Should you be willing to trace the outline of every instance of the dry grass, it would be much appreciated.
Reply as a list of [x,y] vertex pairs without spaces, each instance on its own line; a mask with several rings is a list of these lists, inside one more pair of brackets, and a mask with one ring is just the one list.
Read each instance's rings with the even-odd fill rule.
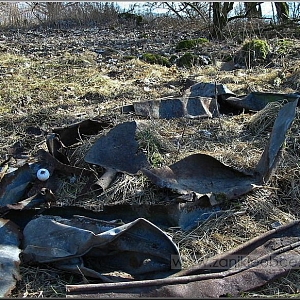
[[[244,77],[220,70],[213,66],[197,67],[187,70],[147,64],[137,59],[124,62],[120,61],[111,69],[104,66],[100,68],[95,62],[95,57],[90,51],[77,56],[63,50],[61,55],[54,55],[45,59],[31,59],[25,55],[13,53],[0,53],[0,59],[3,73],[0,83],[1,108],[0,125],[0,156],[4,161],[9,147],[21,139],[30,156],[34,155],[38,149],[45,146],[44,136],[28,136],[25,130],[27,126],[39,126],[49,132],[53,126],[67,125],[88,118],[103,116],[109,118],[115,125],[127,121],[136,120],[138,124],[137,140],[153,166],[169,165],[190,154],[199,152],[211,155],[228,165],[240,169],[251,171],[256,165],[268,138],[272,124],[280,107],[280,103],[273,103],[257,114],[223,115],[219,118],[195,120],[182,119],[164,120],[148,120],[133,115],[120,114],[120,107],[136,101],[159,98],[168,95],[177,96],[180,92],[180,84],[185,77],[204,82],[223,82],[238,95],[245,94],[254,89],[258,91],[275,91],[272,82],[276,72],[267,72],[259,67],[246,72]],[[184,268],[235,247],[269,230],[272,223],[278,221],[283,224],[299,218],[300,205],[299,138],[300,115],[299,109],[291,128],[288,132],[284,152],[275,174],[264,188],[254,191],[235,200],[225,203],[221,214],[205,221],[189,233],[172,227],[168,232],[178,246],[183,260]],[[132,203],[159,203],[166,201],[164,193],[152,184],[141,174],[134,176],[120,174],[109,189],[97,196],[91,192],[78,199],[81,190],[86,183],[86,178],[76,178],[71,183],[68,177],[61,177],[62,186],[57,193],[59,205],[75,205],[98,211],[102,208],[103,204]],[[64,284],[83,283],[83,278],[54,269],[49,266],[33,266],[21,265],[20,270],[22,277],[11,297],[26,297],[30,298],[47,297],[65,297]],[[261,290],[243,295],[253,297],[292,297],[299,296],[299,271],[293,271],[287,276],[267,285]],[[81,144],[70,152],[72,164],[85,167],[84,156],[95,140],[108,131],[83,140]],[[283,85],[277,89],[282,92],[292,91],[291,86]],[[112,71],[118,72],[118,77],[112,78],[107,75]],[[88,93],[97,93],[97,100],[87,97]],[[170,82],[178,84],[173,88],[168,87]]]

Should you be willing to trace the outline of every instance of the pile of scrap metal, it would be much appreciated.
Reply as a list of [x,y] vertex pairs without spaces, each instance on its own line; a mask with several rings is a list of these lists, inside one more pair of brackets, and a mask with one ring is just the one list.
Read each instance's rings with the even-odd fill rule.
[[[134,121],[121,123],[113,127],[111,123],[88,120],[63,128],[56,128],[47,138],[48,151],[40,149],[36,161],[11,170],[3,166],[0,172],[0,252],[0,297],[8,296],[20,278],[19,263],[50,263],[56,268],[98,279],[100,284],[66,285],[67,297],[165,297],[219,297],[227,295],[237,296],[242,292],[259,287],[299,266],[300,234],[299,221],[274,229],[230,251],[181,271],[180,251],[164,229],[175,225],[184,230],[191,230],[204,220],[221,212],[219,205],[225,200],[234,199],[264,185],[276,168],[286,133],[294,118],[298,100],[298,95],[279,96],[275,93],[275,101],[283,98],[287,100],[278,113],[268,142],[255,169],[251,172],[243,172],[223,164],[211,156],[201,153],[190,155],[169,166],[154,168],[150,165],[144,153],[139,151],[135,136],[138,124]],[[59,183],[59,173],[90,177],[85,190],[95,185],[104,190],[110,186],[116,175],[121,172],[135,176],[140,171],[154,184],[161,188],[167,188],[179,195],[176,201],[165,204],[120,205],[104,206],[102,211],[96,212],[74,206],[62,207],[55,206],[56,194]],[[158,111],[156,104],[147,103],[147,113],[155,113],[159,118],[166,109],[160,104],[167,103],[168,108],[181,103],[182,114],[186,116],[204,115],[213,116],[218,103],[213,104],[216,86],[195,84],[181,100],[159,102]],[[101,166],[104,171],[100,176],[94,170],[72,166],[67,156],[60,150],[76,145],[83,135],[95,135],[105,128],[110,130],[99,138],[86,153],[85,160],[89,164]],[[253,95],[240,99],[235,98],[225,89],[226,101],[239,107],[255,103]],[[42,168],[48,169],[50,176],[47,180],[38,180],[36,173]],[[123,276],[111,275],[117,270],[124,272]],[[204,100],[199,95],[199,90],[206,92]],[[141,112],[141,104],[134,107]],[[110,270],[108,275],[102,270]]]

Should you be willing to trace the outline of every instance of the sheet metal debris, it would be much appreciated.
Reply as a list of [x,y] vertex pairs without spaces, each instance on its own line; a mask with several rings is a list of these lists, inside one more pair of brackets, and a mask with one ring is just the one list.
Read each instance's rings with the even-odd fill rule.
[[139,102],[135,102],[130,106],[125,106],[121,109],[123,113],[134,112],[138,115],[155,118],[168,119],[183,117],[190,118],[215,117],[220,113],[228,114],[229,113],[239,114],[243,111],[258,111],[263,109],[268,103],[276,101],[285,101],[292,102],[299,99],[300,94],[294,93],[287,94],[279,93],[252,92],[245,96],[238,97],[223,84],[219,84],[200,82],[195,82],[183,92],[182,97],[169,97],[147,101]]
[[[73,217],[72,219],[66,219],[56,216],[39,216],[28,223],[23,231],[24,239],[24,249],[22,253],[22,261],[29,263],[48,263],[55,262],[55,267],[64,269],[67,264],[68,270],[77,273],[81,272],[87,276],[103,279],[103,275],[101,273],[110,269],[111,271],[120,270],[138,278],[147,278],[154,273],[156,277],[160,272],[170,272],[171,260],[172,255],[179,256],[178,249],[169,236],[156,226],[144,218],[139,218],[129,223],[121,225],[89,218],[82,216]],[[78,269],[78,265],[83,265],[83,268]]]
[[18,227],[14,223],[9,220],[4,219],[0,217],[0,298],[8,297],[13,289],[14,289],[17,281],[21,279],[19,268],[20,260],[19,256],[22,250],[19,248],[21,239],[21,233]]
[[[67,150],[80,144],[85,136],[98,134],[105,128],[111,127],[112,123],[87,120],[62,128],[55,128],[46,140],[49,152],[41,149],[37,152],[36,163],[26,163],[17,169],[9,170],[7,162],[0,170],[0,216],[8,220],[0,219],[0,295],[7,296],[14,287],[19,275],[18,271],[21,231],[24,235],[22,261],[29,263],[49,263],[60,269],[99,279],[104,283],[99,285],[67,286],[68,297],[87,297],[91,295],[100,297],[169,297],[218,297],[230,294],[234,295],[261,286],[300,264],[299,249],[300,242],[298,221],[290,225],[280,227],[229,252],[213,258],[209,261],[181,271],[181,258],[177,247],[162,228],[178,227],[182,230],[190,230],[206,219],[222,213],[220,203],[227,199],[233,199],[265,184],[276,168],[286,133],[294,119],[299,94],[254,93],[239,99],[223,85],[200,83],[194,83],[178,98],[165,98],[152,101],[134,103],[135,113],[150,117],[170,119],[176,117],[200,118],[217,116],[221,107],[256,111],[264,108],[267,103],[274,101],[285,101],[277,116],[269,139],[257,165],[252,172],[244,172],[225,165],[213,157],[202,153],[195,153],[169,166],[151,168],[144,153],[139,150],[135,136],[137,124],[133,122],[121,123],[99,138],[85,155],[85,162],[104,168],[102,174],[93,170],[71,166]],[[58,173],[71,176],[88,176],[89,180],[83,190],[89,190],[94,184],[105,190],[119,172],[135,175],[142,171],[155,185],[172,190],[168,205],[104,205],[103,211],[97,213],[77,207],[52,207],[56,200],[55,193],[59,185]],[[285,259],[293,259],[293,265],[275,268],[264,268],[262,258],[278,263]],[[44,181],[37,180],[36,175],[39,168],[49,169],[50,177]],[[224,266],[220,262],[240,254],[244,261]],[[17,157],[24,154],[21,144],[16,144],[11,151]],[[126,275],[118,275],[113,272],[122,270]]]
[[300,95],[300,94],[292,93],[289,94],[277,93],[255,92],[250,92],[247,96],[239,97],[229,97],[225,99],[225,103],[226,103],[238,109],[248,111],[259,111],[263,109],[268,103],[278,101],[283,101],[294,102],[294,101],[299,99]]
[[30,183],[34,181],[36,177],[36,173],[40,166],[39,164],[29,164],[27,163],[22,166],[4,175],[1,181],[0,188],[0,206],[4,206],[8,204],[12,204],[17,202],[21,200],[25,192],[28,188]]
[[[214,117],[218,115],[218,108],[217,97],[224,97],[235,96],[225,85],[219,84],[216,85],[211,83],[195,83],[184,92],[182,97],[178,97],[174,98],[172,97],[140,102],[134,102],[132,110],[138,115],[156,118],[161,118],[168,119],[184,117],[193,118]],[[128,111],[128,107],[124,110]]]
[[4,206],[0,206],[0,215],[2,218],[6,214],[11,210],[20,210],[41,207],[46,207],[48,208],[56,203],[56,198],[52,191],[47,188],[42,188],[38,193],[24,200],[17,202],[13,204],[8,204]]
[[166,204],[127,204],[103,205],[102,210],[97,212],[80,207],[72,206],[67,206],[59,207],[52,205],[56,202],[49,194],[43,198],[39,195],[35,196],[32,201],[26,200],[20,202],[14,205],[10,205],[0,208],[0,216],[4,216],[14,222],[22,229],[34,218],[40,215],[52,215],[59,216],[63,218],[71,218],[77,215],[80,215],[103,221],[118,220],[125,223],[129,223],[139,218],[145,218],[149,221],[163,230],[167,230],[171,227],[175,228],[179,228],[183,230],[190,230],[208,218],[219,215],[227,211],[222,211],[219,206],[211,206],[208,198],[204,197],[198,200],[183,202],[175,199]]
[[109,131],[107,135],[100,137],[88,151],[85,156],[85,161],[91,164],[99,165],[107,170],[95,184],[100,185],[104,191],[108,187],[118,172],[122,172],[134,175],[142,168],[149,166],[146,156],[143,152],[138,152],[138,144],[135,138],[136,126],[136,122],[126,122],[118,125]]
[[259,177],[260,182],[264,183],[268,180],[272,173],[275,169],[279,159],[279,154],[281,150],[283,144],[285,140],[286,133],[295,117],[296,109],[298,103],[298,99],[287,103],[279,110],[277,118],[275,120],[271,134],[263,153],[256,167],[255,172]]
[[160,168],[144,169],[142,171],[152,182],[162,188],[168,188],[181,194],[186,195],[190,194],[193,197],[200,199],[204,196],[208,197],[212,206],[216,205],[222,202],[226,199],[230,200],[238,197],[265,183],[276,166],[285,137],[286,132],[293,121],[298,100],[295,100],[284,105],[279,112],[274,124],[272,132],[268,143],[255,170],[248,174],[225,165],[209,155],[199,153],[188,156],[170,166],[165,166]]
[[213,98],[217,96],[217,97],[221,97],[225,99],[231,96],[232,96],[236,95],[225,86],[227,85],[219,84],[201,82],[198,82],[200,83],[196,83],[191,86],[184,92],[183,97],[183,98],[204,97],[208,97]]
[[[145,298],[149,297],[166,298],[202,298],[237,297],[242,296],[243,292],[254,290],[280,277],[285,275],[293,269],[300,267],[300,221],[298,220],[269,231],[231,250],[211,258],[201,263],[179,271],[165,278],[146,280],[139,280],[132,282],[108,283],[73,285],[66,285],[67,298]],[[175,255],[172,264],[175,269],[180,264]]]
[[206,97],[188,97],[186,98],[166,98],[158,99],[150,101],[138,102],[133,103],[134,112],[138,115],[156,118],[167,119],[177,118],[184,117],[191,118],[208,117],[212,117],[217,115],[217,105],[215,99]]
[[[42,188],[47,188],[53,192],[55,192],[59,186],[59,183],[56,175],[57,171],[65,174],[87,176],[96,176],[94,171],[67,165],[62,163],[57,160],[45,150],[41,149],[36,153],[40,161],[33,163],[26,163],[22,166],[5,174],[2,179],[0,185],[0,207],[6,206],[8,204],[13,204],[39,193]],[[50,178],[46,181],[43,182],[38,180],[36,175],[38,170],[42,168],[47,168],[50,173]]]
[[47,140],[46,140],[49,153],[55,157],[56,159],[65,164],[70,164],[69,159],[65,152],[68,147],[77,145],[89,136],[98,134],[104,129],[112,126],[111,122],[105,121],[101,121],[88,119],[83,121],[72,124],[68,126],[62,127],[57,127],[52,129],[52,132],[47,135]]
[[107,128],[112,126],[112,123],[107,121],[101,121],[89,119],[76,123],[74,123],[68,126],[62,127],[57,127],[52,129],[52,132],[58,135],[63,145],[67,147],[72,146],[85,139],[89,136],[98,134],[103,130]]

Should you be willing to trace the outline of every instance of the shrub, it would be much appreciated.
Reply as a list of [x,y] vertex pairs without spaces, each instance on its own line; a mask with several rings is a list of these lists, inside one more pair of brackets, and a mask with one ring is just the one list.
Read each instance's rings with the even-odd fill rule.
[[132,22],[139,26],[140,25],[142,25],[143,21],[143,17],[139,15],[133,13],[125,12],[123,13],[119,13],[118,15],[118,19],[121,21],[127,21]]

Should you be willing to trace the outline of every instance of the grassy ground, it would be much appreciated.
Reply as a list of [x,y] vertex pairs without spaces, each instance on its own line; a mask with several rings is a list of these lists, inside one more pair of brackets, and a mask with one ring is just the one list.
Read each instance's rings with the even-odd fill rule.
[[[34,157],[38,149],[46,147],[44,135],[34,136],[27,134],[26,129],[30,126],[39,127],[49,133],[53,127],[67,125],[89,118],[105,118],[116,124],[129,120],[143,120],[145,127],[139,134],[139,143],[144,148],[151,163],[157,166],[170,164],[192,153],[206,153],[233,167],[249,170],[256,166],[271,129],[268,122],[275,119],[276,114],[266,113],[255,119],[253,113],[243,113],[239,115],[225,115],[212,119],[189,120],[183,118],[168,120],[145,119],[131,114],[122,114],[120,108],[135,101],[153,100],[160,97],[181,95],[184,83],[188,79],[203,82],[223,83],[238,96],[254,91],[271,92],[297,92],[300,77],[299,73],[298,40],[294,39],[283,56],[275,56],[272,67],[263,64],[239,71],[220,71],[221,58],[239,49],[240,45],[234,41],[210,42],[205,51],[210,51],[216,60],[215,64],[188,68],[168,67],[148,64],[135,56],[128,58],[131,53],[139,53],[148,48],[160,50],[161,40],[166,40],[162,47],[172,49],[177,41],[173,38],[166,39],[171,32],[162,30],[159,35],[147,30],[148,41],[141,38],[142,30],[124,31],[111,30],[109,36],[103,32],[78,30],[66,33],[57,31],[47,32],[38,37],[31,33],[19,33],[12,36],[7,33],[6,38],[0,45],[0,156],[2,162],[7,158],[11,145],[20,141],[29,159]],[[287,135],[286,146],[276,172],[264,188],[252,192],[225,204],[226,213],[202,223],[189,233],[173,228],[169,232],[181,252],[184,268],[235,247],[269,230],[272,223],[278,221],[283,224],[299,218],[300,197],[299,182],[299,136],[300,115],[298,110],[297,115]],[[164,200],[163,193],[142,175],[135,176],[121,175],[106,192],[96,198],[92,197],[74,202],[84,181],[80,178],[73,184],[64,180],[58,195],[57,205],[75,205],[97,210],[101,209],[102,203],[158,203]],[[20,264],[21,279],[10,297],[65,297],[65,284],[84,283],[84,278],[54,269],[47,265],[31,266]],[[243,294],[249,297],[295,297],[300,295],[300,272],[296,270],[257,291]],[[73,154],[72,164],[85,167],[83,157],[98,135],[82,142]],[[104,44],[111,52],[107,57],[99,57],[94,50]],[[267,40],[271,45],[276,45],[278,38]],[[16,166],[18,161],[11,159],[10,166]],[[144,44],[140,49],[135,46],[142,40]],[[210,131],[211,136],[204,136],[204,130]],[[123,46],[114,51],[118,42]]]

